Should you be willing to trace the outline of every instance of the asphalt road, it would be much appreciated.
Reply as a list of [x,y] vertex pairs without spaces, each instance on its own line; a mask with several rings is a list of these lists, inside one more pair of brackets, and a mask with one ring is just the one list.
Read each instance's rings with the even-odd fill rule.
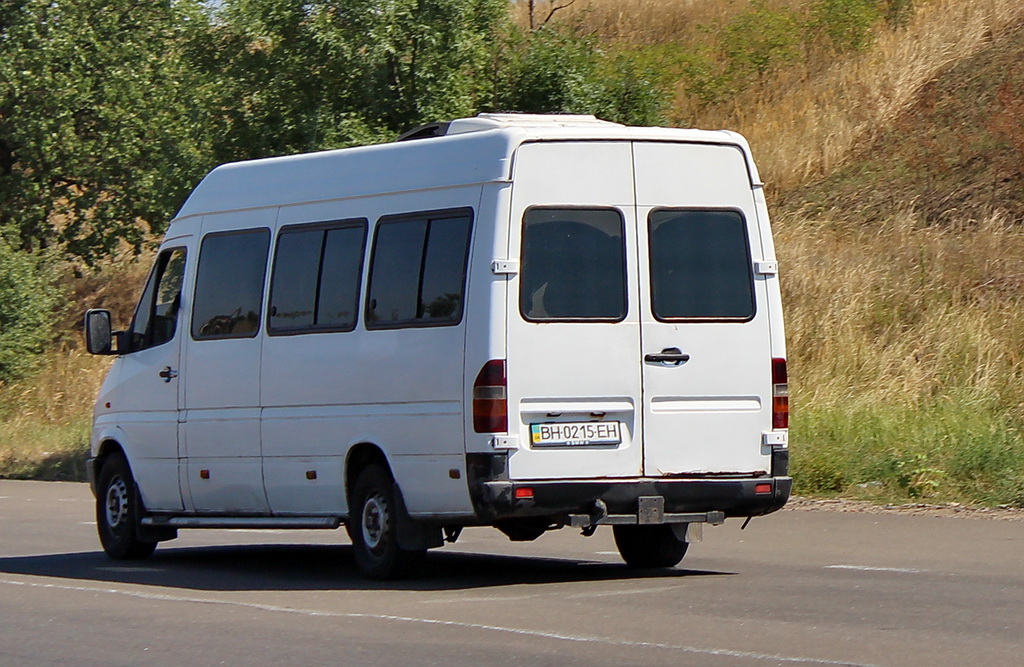
[[547,534],[534,543],[516,544],[492,529],[467,529],[458,543],[431,553],[419,579],[385,583],[365,581],[357,575],[344,531],[182,531],[180,539],[162,544],[150,560],[128,563],[110,561],[100,552],[93,522],[93,499],[85,484],[0,481],[0,665],[96,664],[241,665],[289,664],[490,666],[653,665],[1016,665],[1024,664],[1024,522],[794,510],[755,520],[742,532],[738,520],[706,531],[677,569],[641,575],[622,566],[607,527],[588,539],[569,529]]

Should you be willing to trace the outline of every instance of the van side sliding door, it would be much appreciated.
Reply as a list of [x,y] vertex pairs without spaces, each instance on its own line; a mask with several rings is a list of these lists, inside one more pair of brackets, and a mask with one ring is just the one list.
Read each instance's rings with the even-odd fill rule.
[[203,221],[188,342],[185,381],[185,444],[187,451],[187,481],[193,510],[200,512],[269,513],[262,473],[260,426],[260,366],[265,276],[276,209],[206,216]]

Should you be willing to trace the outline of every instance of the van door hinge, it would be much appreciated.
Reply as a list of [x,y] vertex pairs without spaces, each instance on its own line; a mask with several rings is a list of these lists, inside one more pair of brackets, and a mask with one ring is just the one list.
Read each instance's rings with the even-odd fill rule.
[[490,444],[493,449],[518,449],[518,437],[515,435],[496,435],[491,439]]
[[762,445],[783,448],[788,448],[788,431],[766,431],[762,433]]
[[517,260],[501,259],[496,259],[492,261],[491,268],[493,274],[500,275],[516,275],[519,271],[519,264]]
[[759,275],[777,275],[779,271],[778,260],[766,260],[764,261],[755,261],[754,264],[755,273]]

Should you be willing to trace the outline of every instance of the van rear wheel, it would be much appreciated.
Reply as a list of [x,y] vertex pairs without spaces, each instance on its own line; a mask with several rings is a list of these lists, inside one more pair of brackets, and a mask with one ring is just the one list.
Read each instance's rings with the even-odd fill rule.
[[613,532],[616,545],[621,556],[628,566],[636,568],[666,568],[675,566],[683,559],[688,547],[688,543],[679,539],[670,524],[649,526],[613,525]]
[[130,469],[126,460],[122,454],[114,453],[107,457],[102,465],[97,482],[96,519],[100,541],[106,554],[113,559],[122,560],[142,559],[151,555],[157,546],[156,542],[140,540],[138,535],[141,501]]
[[404,550],[399,547],[397,536],[399,517],[392,478],[383,467],[373,464],[364,469],[359,475],[353,490],[348,529],[357,566],[363,574],[370,578],[379,580],[396,578],[407,574],[421,563],[427,550]]

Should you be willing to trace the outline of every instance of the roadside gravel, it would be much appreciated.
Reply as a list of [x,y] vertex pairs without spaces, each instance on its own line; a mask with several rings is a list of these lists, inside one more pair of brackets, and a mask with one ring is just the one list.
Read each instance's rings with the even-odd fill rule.
[[879,504],[868,501],[841,499],[813,499],[793,495],[782,511],[802,510],[807,511],[833,511],[855,513],[874,513],[878,514],[897,513],[944,517],[954,517],[978,519],[1024,521],[1024,509],[1005,506],[991,508],[973,507],[957,503],[935,504],[916,503],[908,504]]

